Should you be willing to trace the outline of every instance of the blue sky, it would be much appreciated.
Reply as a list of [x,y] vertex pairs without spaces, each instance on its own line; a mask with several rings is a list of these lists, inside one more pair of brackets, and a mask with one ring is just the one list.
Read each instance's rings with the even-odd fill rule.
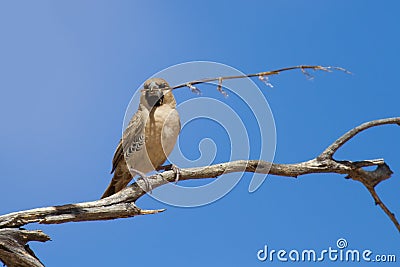
[[[93,200],[100,196],[109,182],[112,155],[119,139],[126,107],[138,86],[151,75],[169,66],[188,61],[205,60],[223,63],[249,73],[302,64],[315,64],[341,66],[351,70],[355,75],[316,73],[314,81],[308,81],[298,72],[286,73],[272,78],[274,89],[264,88],[275,119],[277,134],[276,163],[292,163],[313,158],[344,132],[365,121],[399,115],[398,67],[400,42],[398,1],[241,1],[120,1],[1,1],[0,6],[0,66],[1,80],[0,117],[2,124],[0,135],[2,181],[0,195],[0,210],[2,214],[22,209]],[[137,204],[143,208],[168,208],[163,214],[103,222],[72,223],[60,225],[28,225],[28,229],[42,229],[54,240],[45,244],[31,243],[32,248],[47,266],[131,266],[135,265],[216,266],[284,266],[290,263],[259,262],[255,254],[266,244],[273,249],[324,249],[335,244],[337,238],[346,237],[350,248],[369,249],[382,254],[398,253],[400,245],[398,232],[381,210],[375,206],[367,191],[360,184],[337,175],[315,174],[292,179],[269,176],[259,190],[251,194],[247,190],[250,179],[243,179],[227,196],[212,204],[196,208],[171,207],[147,197],[140,198]],[[365,132],[344,146],[337,154],[338,159],[358,160],[384,157],[394,172],[393,178],[376,187],[382,198],[396,214],[400,214],[399,191],[400,158],[399,127],[385,126]],[[203,134],[194,122],[192,132],[197,134],[194,139],[182,137],[180,145],[189,156],[198,154],[198,140],[214,136],[217,144],[221,134],[218,126]],[[188,91],[182,90],[176,93],[177,102],[196,97]],[[325,262],[323,266],[341,266],[338,262]],[[313,266],[313,263],[294,263],[298,266]]]

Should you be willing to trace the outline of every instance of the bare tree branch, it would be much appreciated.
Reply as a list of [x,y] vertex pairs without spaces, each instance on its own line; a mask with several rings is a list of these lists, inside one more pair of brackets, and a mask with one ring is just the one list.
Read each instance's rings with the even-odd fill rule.
[[[39,231],[28,231],[17,228],[30,223],[49,224],[57,224],[71,222],[103,220],[107,220],[159,213],[165,210],[142,210],[135,205],[135,201],[145,194],[146,182],[140,178],[134,183],[118,193],[104,199],[95,201],[40,208],[10,213],[0,216],[0,259],[8,266],[43,266],[33,253],[25,244],[30,241],[47,241],[50,237]],[[389,178],[393,173],[383,159],[366,160],[353,162],[333,159],[333,155],[340,147],[359,133],[369,128],[381,125],[394,124],[400,125],[400,117],[371,121],[360,125],[349,131],[339,138],[329,146],[317,157],[308,161],[292,164],[279,164],[258,160],[243,160],[221,163],[209,166],[183,169],[180,172],[180,180],[185,180],[209,178],[216,178],[221,175],[236,172],[248,172],[269,174],[295,178],[301,175],[316,173],[333,173],[346,175],[346,178],[361,182],[368,190],[376,203],[388,216],[400,232],[400,225],[395,216],[381,200],[375,190],[376,185]],[[175,182],[175,172],[170,170],[147,177],[153,189],[169,182]],[[362,168],[376,165],[376,170],[369,171]]]
[[338,139],[336,141],[323,151],[319,157],[320,159],[325,158],[332,158],[335,152],[348,141],[356,135],[361,132],[369,128],[381,125],[390,124],[396,124],[400,125],[399,121],[397,120],[400,118],[385,118],[387,119],[383,119],[371,121],[364,123],[352,129],[346,133]]
[[382,202],[380,198],[376,192],[374,187],[367,187],[368,190],[375,201],[375,204],[380,206],[383,211],[385,212],[395,225],[398,228],[396,229],[400,229],[400,227],[399,223],[396,218],[394,213],[391,212],[386,205]]
[[25,267],[25,266],[29,267],[34,266],[40,267],[44,266],[29,247],[26,243],[30,241],[36,241],[45,242],[51,239],[40,230],[30,231],[21,229],[9,228],[0,229],[0,258],[8,267],[14,266]]

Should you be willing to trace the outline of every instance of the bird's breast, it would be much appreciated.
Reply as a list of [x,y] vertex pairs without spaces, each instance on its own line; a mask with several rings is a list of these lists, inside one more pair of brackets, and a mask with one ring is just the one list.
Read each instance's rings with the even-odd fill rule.
[[163,164],[173,149],[180,131],[180,119],[177,110],[172,108],[167,105],[162,106],[158,107],[149,114],[149,117],[146,123],[145,132],[146,142],[146,148],[148,156],[152,163],[155,168]]

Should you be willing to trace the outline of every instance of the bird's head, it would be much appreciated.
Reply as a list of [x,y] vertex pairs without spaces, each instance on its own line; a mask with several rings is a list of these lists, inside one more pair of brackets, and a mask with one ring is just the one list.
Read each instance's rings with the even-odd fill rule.
[[174,96],[171,91],[171,87],[169,85],[164,79],[160,78],[151,78],[146,81],[142,90],[141,99],[141,103],[145,105],[149,110],[159,107],[163,105],[169,105],[175,109],[176,103]]

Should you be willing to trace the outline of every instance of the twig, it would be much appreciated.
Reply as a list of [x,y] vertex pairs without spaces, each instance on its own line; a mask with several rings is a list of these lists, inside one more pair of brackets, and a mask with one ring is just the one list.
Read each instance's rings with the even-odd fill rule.
[[361,132],[369,128],[381,125],[390,124],[396,124],[400,125],[399,122],[399,118],[394,117],[396,118],[389,118],[371,121],[362,124],[354,128],[347,132],[327,148],[323,151],[319,157],[321,159],[328,158],[332,158],[335,152],[348,141],[356,135]]
[[375,190],[374,187],[367,187],[367,188],[374,200],[376,205],[379,205],[381,208],[388,216],[395,225],[400,232],[400,225],[398,221],[395,216],[395,214],[391,212],[388,208],[383,202],[378,195]]
[[298,65],[300,66],[295,66],[269,71],[250,74],[229,76],[220,77],[212,78],[207,78],[198,80],[194,80],[189,82],[183,83],[170,88],[165,88],[169,90],[174,90],[179,88],[188,87],[194,92],[198,93],[199,90],[193,86],[198,84],[214,82],[218,82],[218,86],[217,88],[221,93],[225,92],[222,89],[222,81],[225,80],[237,79],[257,77],[263,81],[267,81],[268,86],[273,87],[269,82],[268,84],[267,76],[276,75],[282,72],[298,69],[300,69],[308,78],[313,77],[305,70],[310,69],[315,71],[319,70],[328,72],[332,72],[333,70],[337,70],[342,71],[346,73],[351,74],[352,73],[343,68],[330,66],[326,67],[317,65]]

